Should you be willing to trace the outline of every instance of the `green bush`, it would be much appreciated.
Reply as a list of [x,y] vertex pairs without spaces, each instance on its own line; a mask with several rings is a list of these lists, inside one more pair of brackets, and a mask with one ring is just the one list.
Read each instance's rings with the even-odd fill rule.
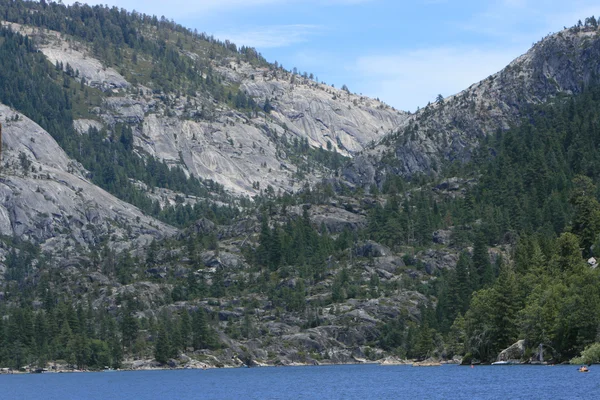
[[570,360],[570,364],[586,364],[588,365],[598,363],[600,362],[600,343],[593,343],[585,348],[582,352],[580,357],[576,357]]

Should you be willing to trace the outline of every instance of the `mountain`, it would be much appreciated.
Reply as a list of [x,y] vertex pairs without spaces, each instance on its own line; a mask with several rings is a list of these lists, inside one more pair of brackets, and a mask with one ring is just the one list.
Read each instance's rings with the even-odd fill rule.
[[267,61],[254,49],[220,41],[156,17],[103,6],[0,0],[0,113],[3,129],[0,211],[0,315],[0,364],[11,367],[57,365],[96,369],[106,366],[134,368],[319,364],[429,358],[492,361],[501,350],[522,339],[528,355],[542,343],[555,361],[569,360],[594,343],[600,320],[600,275],[583,260],[600,254],[599,149],[598,28],[595,19],[545,38],[503,70],[457,94],[430,105],[414,114],[404,113],[375,100],[316,82],[311,74],[291,72]]
[[[234,364],[256,358],[262,362],[275,353],[280,363],[308,362],[324,357],[332,362],[346,362],[366,357],[354,344],[363,343],[377,325],[402,310],[416,316],[424,296],[412,290],[391,294],[385,303],[364,298],[349,307],[321,310],[333,274],[321,271],[331,239],[321,240],[309,218],[337,235],[366,226],[365,215],[353,198],[339,205],[323,205],[328,183],[345,160],[404,119],[407,115],[376,101],[333,88],[266,63],[256,52],[186,31],[164,21],[130,14],[121,27],[134,37],[120,39],[110,25],[124,16],[116,9],[21,2],[0,5],[11,21],[3,23],[0,100],[11,106],[1,106],[4,125],[4,236],[0,245],[4,253],[3,312],[16,325],[38,318],[32,330],[21,326],[28,355],[34,333],[51,326],[39,348],[50,358],[85,366],[120,365],[124,357],[146,358],[165,327],[172,351],[178,348],[173,341],[183,317],[193,321],[185,342],[195,349],[192,365]],[[255,246],[265,219],[257,205],[235,195],[275,194],[273,188],[288,194],[298,190],[316,201],[308,216],[293,198],[286,214],[298,222],[274,215],[273,224],[288,223],[293,240],[310,240],[311,246],[292,244],[313,266],[300,276],[268,285],[244,243]],[[9,333],[1,362],[17,367],[21,364],[16,347],[20,339]],[[383,268],[393,272],[403,265],[402,259],[387,253]],[[313,274],[319,278],[307,280],[313,301],[305,306],[304,279]],[[83,359],[79,345],[93,346],[94,361]],[[340,300],[351,276],[339,281]],[[268,345],[261,331],[281,338]],[[190,225],[185,231],[154,219],[150,214],[174,225]],[[143,353],[133,354],[135,340],[143,342]],[[308,357],[300,350],[310,345],[316,350]],[[353,328],[348,324],[359,318],[367,323]],[[89,34],[100,22],[102,33]],[[331,266],[332,273],[341,266],[336,260]],[[60,341],[59,350],[48,350]],[[83,327],[90,333],[83,339]],[[76,17],[86,21],[81,27]],[[311,287],[321,281],[322,288]]]
[[[226,51],[220,59],[206,60],[204,40],[186,35],[178,35],[166,40],[178,54],[188,62],[209,70],[208,79],[217,79],[220,92],[189,91],[183,97],[180,90],[157,90],[151,76],[144,76],[142,63],[152,61],[136,54],[136,62],[132,64],[116,61],[114,67],[108,66],[86,42],[60,32],[10,23],[12,29],[32,37],[51,64],[60,64],[65,72],[76,73],[75,80],[98,90],[98,106],[86,110],[87,117],[73,120],[77,130],[82,133],[91,127],[112,131],[119,122],[130,126],[133,133],[133,145],[141,155],[149,154],[171,166],[179,166],[188,174],[217,182],[237,195],[254,195],[268,186],[288,192],[298,190],[304,178],[313,183],[330,173],[330,168],[320,171],[313,170],[302,158],[294,157],[298,143],[312,148],[334,150],[342,156],[354,155],[403,121],[407,115],[377,101],[318,83],[308,77],[288,72],[267,63],[251,63],[241,59],[235,51]],[[229,95],[230,100],[216,98]],[[118,69],[128,68],[121,74]]]
[[394,131],[355,158],[344,171],[344,177],[354,184],[367,186],[373,183],[382,184],[388,175],[398,175],[409,177],[420,173],[437,174],[451,163],[467,163],[472,159],[473,153],[483,138],[499,131],[505,131],[517,125],[527,116],[532,105],[545,103],[557,97],[581,94],[585,87],[596,82],[600,69],[599,57],[600,45],[597,39],[597,28],[591,24],[584,26],[575,26],[544,38],[538,42],[525,54],[517,58],[502,70],[458,93],[423,108],[397,126]]
[[135,243],[147,244],[150,240],[175,235],[175,229],[144,214],[134,207],[118,199],[91,183],[86,177],[89,173],[80,164],[69,158],[48,133],[26,117],[4,105],[0,105],[0,117],[3,121],[2,182],[0,209],[0,235],[15,236],[41,245],[42,251],[71,251],[75,252],[92,247],[112,236],[111,242],[119,249],[124,249]]

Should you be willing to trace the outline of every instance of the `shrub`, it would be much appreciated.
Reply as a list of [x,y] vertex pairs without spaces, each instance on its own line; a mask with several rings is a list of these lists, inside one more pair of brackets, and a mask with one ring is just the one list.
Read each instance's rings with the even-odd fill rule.
[[576,357],[570,360],[570,364],[588,364],[600,363],[600,343],[593,343],[585,348],[585,350],[581,352],[581,357]]

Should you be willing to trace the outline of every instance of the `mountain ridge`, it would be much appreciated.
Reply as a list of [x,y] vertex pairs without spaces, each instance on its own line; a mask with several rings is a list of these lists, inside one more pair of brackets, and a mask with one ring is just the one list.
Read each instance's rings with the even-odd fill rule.
[[345,169],[344,176],[352,183],[367,187],[374,183],[381,186],[387,174],[398,174],[407,178],[419,173],[437,173],[446,165],[455,161],[466,164],[482,138],[506,130],[518,124],[524,110],[535,104],[540,104],[562,94],[567,95],[578,94],[600,74],[600,67],[597,56],[600,52],[597,27],[590,25],[582,27],[576,26],[546,37],[537,43],[526,53],[518,57],[502,70],[456,94],[423,108],[403,122],[394,133],[388,135],[372,148],[368,149]]
[[[238,194],[254,195],[268,186],[288,192],[298,190],[305,175],[313,183],[321,179],[323,174],[289,160],[290,146],[294,140],[307,141],[310,147],[338,151],[340,155],[348,156],[356,153],[404,119],[407,114],[393,110],[379,102],[319,83],[302,76],[270,67],[257,68],[248,63],[226,59],[213,67],[225,80],[225,86],[239,86],[239,90],[263,105],[270,101],[269,112],[263,110],[243,113],[198,94],[192,100],[166,93],[153,94],[152,90],[138,83],[134,91],[130,82],[113,68],[102,65],[84,44],[70,40],[62,33],[10,23],[14,30],[37,37],[42,53],[54,64],[60,65],[88,85],[114,94],[97,107],[91,109],[85,121],[95,118],[94,126],[112,130],[115,123],[126,123],[133,129],[135,146],[172,166],[181,166],[188,174],[213,180]],[[197,61],[198,54],[181,50],[183,56]],[[237,96],[234,101],[246,104],[246,98]]]
[[[388,357],[492,360],[502,348],[525,336],[527,349],[550,341],[557,361],[568,360],[594,341],[600,303],[581,301],[581,286],[592,298],[598,297],[599,274],[582,261],[582,250],[593,255],[600,226],[600,205],[595,197],[598,172],[596,123],[600,91],[589,88],[600,46],[595,27],[577,27],[550,37],[502,71],[460,93],[410,115],[342,89],[336,89],[267,63],[256,51],[196,35],[170,22],[104,7],[16,2],[0,2],[0,7],[33,39],[2,29],[1,49],[6,91],[0,93],[14,109],[1,105],[7,146],[0,185],[0,228],[10,236],[0,236],[3,260],[0,335],[0,363],[19,368],[25,363],[44,365],[48,360],[95,369],[107,366],[212,366],[321,364],[380,361]],[[93,182],[138,205],[138,209],[95,186]],[[46,24],[71,35],[43,31]],[[17,112],[24,109],[39,125]],[[539,320],[539,308],[552,317]],[[347,156],[356,156],[342,172]]]

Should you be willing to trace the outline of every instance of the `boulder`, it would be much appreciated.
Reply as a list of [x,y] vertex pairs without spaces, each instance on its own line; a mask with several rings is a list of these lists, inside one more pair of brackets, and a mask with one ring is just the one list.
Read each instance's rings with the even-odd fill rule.
[[403,365],[412,364],[412,362],[410,361],[401,359],[395,356],[388,356],[380,361],[379,364],[382,365]]
[[104,275],[98,272],[93,272],[88,275],[88,279],[93,283],[98,283],[98,284],[103,286],[107,286],[111,284],[111,281]]
[[447,245],[450,243],[451,231],[449,230],[438,230],[434,232],[433,231],[432,239],[434,243],[438,244]]
[[355,251],[356,256],[361,257],[375,257],[373,258],[390,256],[392,254],[390,250],[386,247],[374,241],[368,240],[363,244],[357,247]]
[[231,253],[223,251],[217,253],[213,251],[206,251],[201,254],[201,258],[203,263],[206,267],[213,268],[218,268],[237,269],[243,266],[244,264],[243,260],[238,255]]
[[205,218],[201,218],[195,222],[191,228],[192,231],[197,234],[207,235],[213,233],[215,230],[215,224],[211,221]]
[[501,361],[520,360],[523,358],[525,351],[525,340],[520,340],[500,352],[497,358],[497,361]]
[[[328,232],[334,234],[343,232],[345,230],[356,231],[365,228],[367,225],[367,221],[365,216],[348,210],[348,209],[331,206],[327,205],[328,206],[319,206],[311,207],[310,212],[311,221],[317,226],[325,226]],[[302,212],[298,207],[298,210],[292,210],[301,215]]]
[[284,335],[282,338],[283,340],[294,344],[295,348],[305,351],[322,352],[326,347],[321,336],[307,333],[297,333],[290,335]]
[[427,274],[433,274],[436,270],[451,269],[455,267],[458,260],[458,255],[445,250],[437,250],[429,249],[419,255],[419,257],[425,267]]

